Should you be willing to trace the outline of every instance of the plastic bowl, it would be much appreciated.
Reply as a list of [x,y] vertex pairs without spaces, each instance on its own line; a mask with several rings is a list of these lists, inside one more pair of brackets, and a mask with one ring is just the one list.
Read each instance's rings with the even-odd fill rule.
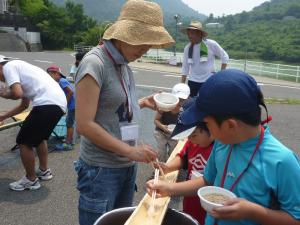
[[213,210],[212,209],[219,207],[221,207],[224,205],[221,203],[217,203],[207,200],[204,196],[208,194],[220,194],[226,197],[231,198],[236,198],[236,195],[230,191],[226,189],[220,187],[212,186],[206,186],[201,188],[200,188],[197,193],[200,199],[201,206],[209,213]]
[[163,92],[154,95],[154,100],[159,110],[165,111],[165,112],[173,110],[175,108],[179,101],[179,98],[174,95],[170,93]]

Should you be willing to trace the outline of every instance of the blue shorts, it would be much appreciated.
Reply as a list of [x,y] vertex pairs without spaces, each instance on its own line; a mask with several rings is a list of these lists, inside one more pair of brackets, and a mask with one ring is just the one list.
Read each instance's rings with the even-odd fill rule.
[[79,221],[80,225],[93,225],[98,218],[105,213],[114,209],[124,207],[128,207],[132,205],[135,188],[135,182],[137,171],[137,165],[123,168],[107,168],[95,166],[90,166],[81,160],[79,159],[75,164],[75,169],[78,175],[77,182],[77,188],[80,192],[78,209],[79,211]]
[[66,118],[66,127],[69,128],[73,128],[75,121],[75,109],[71,109],[73,110],[68,110]]

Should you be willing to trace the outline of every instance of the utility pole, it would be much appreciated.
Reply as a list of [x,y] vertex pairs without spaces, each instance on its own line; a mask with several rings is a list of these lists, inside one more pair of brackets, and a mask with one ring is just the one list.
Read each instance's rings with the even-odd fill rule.
[[179,21],[181,17],[179,14],[175,14],[174,16],[175,22],[175,39],[174,52],[174,56],[176,56],[176,44],[177,40],[178,26],[182,24],[180,23],[179,22]]

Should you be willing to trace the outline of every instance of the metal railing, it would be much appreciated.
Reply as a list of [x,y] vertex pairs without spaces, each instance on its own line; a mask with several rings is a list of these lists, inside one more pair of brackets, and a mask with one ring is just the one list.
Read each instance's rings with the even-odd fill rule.
[[[282,64],[278,64],[263,62],[247,60],[242,60],[230,59],[228,64],[228,68],[233,68],[242,70],[252,75],[261,76],[282,80],[285,80],[295,82],[300,82],[300,66],[295,66]],[[177,52],[174,57],[174,52],[170,52],[160,49],[151,49],[145,54],[144,54],[140,60],[145,62],[164,63],[169,64],[171,60],[175,59],[177,65],[181,65],[183,61],[183,53]],[[74,47],[74,51],[87,51],[91,50],[93,46],[84,46],[77,43]],[[215,60],[215,68],[218,70],[221,66],[220,60]]]
[[[295,66],[282,64],[278,64],[263,62],[247,60],[242,60],[230,59],[228,64],[228,68],[234,68],[242,70],[250,74],[254,75],[267,77],[281,80],[285,80],[295,82],[300,82],[300,66]],[[181,65],[183,61],[183,53],[176,53],[175,57],[173,52],[169,52],[159,49],[151,49],[144,55],[141,60],[146,62],[165,63],[170,63],[170,60],[176,58],[177,65]],[[220,60],[215,60],[215,68],[218,70],[221,66]]]
[[79,52],[87,52],[91,50],[94,46],[86,46],[79,44],[74,44],[74,51]]

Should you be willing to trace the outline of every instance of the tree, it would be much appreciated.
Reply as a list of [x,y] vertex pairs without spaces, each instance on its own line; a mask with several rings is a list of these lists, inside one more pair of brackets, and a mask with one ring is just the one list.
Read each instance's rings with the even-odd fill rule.
[[36,15],[42,11],[46,9],[46,7],[43,0],[21,0],[23,1],[19,1],[19,2],[22,12],[24,15],[30,17],[28,18],[32,18]]
[[214,18],[213,13],[210,13],[208,19],[207,17],[206,23],[209,23],[214,22]]

